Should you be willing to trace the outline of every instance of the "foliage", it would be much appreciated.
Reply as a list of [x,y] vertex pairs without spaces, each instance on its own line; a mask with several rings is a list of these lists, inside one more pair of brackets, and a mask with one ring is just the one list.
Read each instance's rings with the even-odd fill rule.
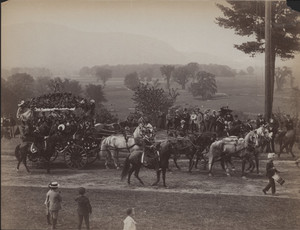
[[4,80],[1,76],[1,115],[5,114],[6,115],[11,114],[15,114],[16,110],[16,105],[18,102],[18,98],[14,91],[11,90],[8,85],[6,80]]
[[214,74],[215,76],[224,77],[234,77],[236,75],[236,71],[228,66],[227,65],[211,64],[203,64],[199,65],[199,71],[205,71]]
[[98,85],[90,84],[86,86],[85,91],[86,96],[91,99],[95,100],[96,105],[97,104],[101,104],[103,102],[107,101],[104,95],[103,88],[101,85]]
[[292,87],[291,100],[290,104],[291,108],[291,113],[292,111],[295,115],[295,117],[299,118],[300,108],[300,91],[299,87],[294,87],[293,89]]
[[216,76],[212,74],[204,71],[201,71],[197,73],[196,78],[196,82],[191,84],[190,90],[193,96],[195,97],[200,95],[203,99],[207,99],[212,98],[212,97],[217,91],[217,87],[215,77]]
[[24,99],[29,98],[33,96],[34,79],[31,75],[24,73],[16,73],[18,74],[14,74],[7,79],[7,84],[11,91],[14,92],[17,98],[15,98],[19,101]]
[[161,75],[162,73],[163,77],[164,75],[167,82],[166,88],[169,89],[170,87],[170,79],[174,70],[175,70],[175,66],[173,65],[164,65],[160,67]]
[[193,80],[194,81],[196,77],[197,72],[198,73],[200,69],[200,65],[198,63],[192,62],[190,64],[189,62],[186,66],[186,67],[188,71],[190,76]]
[[139,86],[140,82],[137,72],[133,72],[133,73],[128,74],[125,76],[124,83],[126,87],[132,90],[133,90],[137,87]]
[[112,77],[112,70],[107,68],[102,67],[98,67],[97,69],[96,67],[95,77],[96,75],[97,79],[102,81],[103,85],[103,87],[105,87],[107,80]]
[[[66,77],[63,81],[60,77],[57,77],[53,79],[49,79],[48,86],[51,92],[66,92],[71,93],[75,95],[80,95],[82,92],[83,91],[79,81],[67,79]],[[41,81],[46,81],[46,79],[42,79],[40,78]]]
[[152,68],[148,68],[144,70],[139,72],[139,74],[138,74],[141,81],[144,81],[147,80],[145,81],[150,82],[152,79],[154,75],[154,69]]
[[[263,40],[265,39],[264,29],[265,25],[265,1],[227,1],[230,6],[228,7],[217,3],[217,5],[224,15],[224,17],[217,17],[216,20],[218,25],[225,28],[233,29],[237,35],[244,36],[255,36],[256,41],[250,41],[234,46],[236,48],[251,56],[255,56],[255,54],[264,52],[264,44]],[[300,40],[300,21],[298,12],[291,10],[284,1],[274,1],[272,4],[272,29],[271,33],[272,41],[272,50],[274,57],[277,56],[283,59],[287,59],[294,58],[294,53],[300,50],[299,42]]]
[[179,83],[182,87],[182,89],[185,89],[186,83],[188,82],[190,75],[191,77],[190,73],[190,70],[186,67],[188,66],[180,66],[176,68],[173,73],[173,78],[175,82]]
[[37,77],[34,83],[34,92],[35,96],[39,96],[45,94],[52,92],[51,91],[49,87],[49,86],[51,79],[50,77]]
[[285,82],[286,84],[287,78],[293,78],[292,75],[292,70],[289,68],[285,66],[284,67],[280,68],[282,67],[277,67],[275,70],[275,79],[277,87],[277,90],[281,91],[283,89]]
[[140,84],[134,91],[133,100],[136,106],[135,105],[136,110],[143,112],[145,114],[150,117],[151,117],[155,122],[157,118],[160,111],[167,111],[169,107],[171,107],[174,103],[176,99],[176,97],[172,97],[166,92],[161,88],[158,88],[149,84]]
[[96,118],[96,122],[99,123],[112,123],[117,122],[118,118],[115,116],[103,106],[101,106],[97,109]]

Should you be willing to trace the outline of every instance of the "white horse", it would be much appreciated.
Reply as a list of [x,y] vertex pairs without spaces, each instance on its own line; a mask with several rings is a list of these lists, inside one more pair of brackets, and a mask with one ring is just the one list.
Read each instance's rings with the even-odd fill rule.
[[146,137],[151,139],[154,135],[154,131],[152,126],[148,125],[146,128],[138,126],[135,130],[133,136],[127,136],[119,134],[109,136],[103,139],[101,143],[100,156],[102,157],[106,156],[106,160],[105,164],[106,168],[109,168],[108,165],[110,161],[113,161],[114,165],[118,170],[119,168],[119,161],[118,159],[119,151],[124,151],[129,153],[134,152],[138,153],[139,152],[144,152],[142,144],[140,140]]
[[243,138],[238,139],[237,137],[224,138],[224,139],[213,142],[210,147],[208,154],[207,153],[209,168],[209,175],[211,175],[214,162],[219,161],[222,163],[226,163],[226,170],[228,176],[229,174],[227,164],[230,160],[231,157],[238,157],[242,159],[242,176],[244,176],[245,163],[251,159],[255,152],[255,148],[259,145],[258,140],[258,134],[254,131],[250,131],[243,140]]

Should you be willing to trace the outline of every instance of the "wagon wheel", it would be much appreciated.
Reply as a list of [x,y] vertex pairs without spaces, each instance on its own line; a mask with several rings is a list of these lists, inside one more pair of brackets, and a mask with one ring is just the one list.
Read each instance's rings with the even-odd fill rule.
[[85,167],[88,162],[88,155],[87,153],[82,146],[80,146],[75,144],[70,146],[65,150],[64,155],[64,159],[66,164],[69,168],[76,169],[81,169]]

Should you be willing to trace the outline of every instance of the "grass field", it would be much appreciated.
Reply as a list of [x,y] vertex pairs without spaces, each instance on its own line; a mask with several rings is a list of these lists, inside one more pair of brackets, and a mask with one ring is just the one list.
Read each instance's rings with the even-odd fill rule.
[[[255,117],[256,114],[264,112],[264,88],[263,81],[253,77],[234,77],[236,78],[217,77],[218,92],[227,94],[227,96],[205,101],[198,97],[194,98],[187,90],[181,90],[181,88],[178,84],[173,82],[171,87],[178,88],[179,95],[175,104],[176,105],[180,105],[184,107],[192,107],[197,106],[203,109],[209,108],[217,110],[223,106],[228,106],[239,113],[244,112],[251,117]],[[105,104],[109,109],[113,109],[118,115],[120,119],[125,119],[126,117],[134,106],[132,99],[133,92],[124,87],[123,78],[118,81],[115,79],[112,85],[107,82],[107,87],[104,89],[105,95],[108,100]],[[285,91],[280,93],[276,92],[274,96],[273,110],[277,112],[279,108],[287,113],[291,110],[289,94]],[[162,82],[162,87],[164,86],[164,82]]]
[[[87,195],[92,203],[93,213],[90,218],[91,224],[91,229],[115,230],[122,229],[122,220],[126,217],[125,212],[126,208],[130,207],[134,207],[136,213],[135,218],[138,224],[138,229],[148,230],[153,229],[168,230],[227,229],[247,229],[256,230],[265,229],[288,229],[286,230],[300,229],[300,221],[299,217],[300,204],[300,200],[284,199],[279,199],[275,197],[253,197],[229,195],[209,194],[188,194],[130,191],[116,191],[96,189],[95,190],[89,189]],[[46,224],[45,212],[43,203],[47,189],[45,188],[27,187],[2,187],[1,195],[2,205],[1,203],[2,218],[1,229],[50,229]],[[74,200],[77,195],[77,189],[61,189],[61,193],[63,198],[63,208],[59,215],[58,229],[76,229],[77,218],[76,213],[76,204]],[[11,200],[6,198],[11,196]]]
[[[174,163],[170,161],[173,172],[167,172],[167,182],[168,188],[163,188],[161,183],[156,187],[149,186],[155,179],[155,174],[153,170],[141,169],[140,176],[147,186],[141,186],[136,179],[132,177],[132,185],[128,186],[126,182],[120,180],[120,171],[114,169],[106,170],[103,160],[95,162],[91,167],[79,171],[68,169],[64,166],[62,155],[55,161],[51,174],[47,174],[43,168],[37,168],[37,164],[29,164],[32,174],[27,174],[22,164],[18,174],[15,169],[17,163],[13,155],[13,147],[19,141],[15,140],[2,140],[1,165],[1,229],[51,229],[46,223],[45,208],[43,204],[47,190],[47,184],[51,181],[58,181],[61,185],[60,191],[63,197],[63,208],[59,216],[58,229],[76,229],[77,220],[75,199],[78,194],[77,187],[82,186],[87,188],[87,195],[90,199],[93,207],[93,213],[91,217],[91,229],[115,230],[122,229],[122,221],[125,217],[126,208],[134,207],[136,211],[135,219],[138,223],[138,229],[183,230],[205,229],[209,230],[222,229],[247,229],[251,230],[268,229],[300,229],[300,189],[299,185],[300,177],[299,170],[289,155],[284,154],[280,160],[276,159],[275,164],[280,171],[286,182],[283,186],[277,185],[277,196],[265,195],[261,191],[267,182],[265,175],[266,154],[261,154],[260,166],[261,175],[249,174],[245,180],[240,177],[241,167],[240,161],[234,161],[237,172],[228,178],[217,163],[214,167],[214,177],[208,177],[207,171],[202,169],[194,169],[191,174],[187,172],[188,166],[186,159],[181,159],[178,163],[182,167],[181,171],[174,169]],[[295,149],[295,153],[299,158],[299,151]]]

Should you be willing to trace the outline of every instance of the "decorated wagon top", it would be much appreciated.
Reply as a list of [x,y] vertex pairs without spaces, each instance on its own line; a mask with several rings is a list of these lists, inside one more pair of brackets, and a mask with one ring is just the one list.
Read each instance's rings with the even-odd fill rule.
[[77,110],[79,114],[83,113],[84,114],[95,109],[95,100],[88,100],[79,96],[75,96],[70,93],[63,93],[57,92],[59,93],[53,93],[47,94],[27,100],[22,100],[18,105],[17,118],[25,122],[31,118],[34,112],[48,112],[63,111],[61,112],[68,111],[74,112]]

